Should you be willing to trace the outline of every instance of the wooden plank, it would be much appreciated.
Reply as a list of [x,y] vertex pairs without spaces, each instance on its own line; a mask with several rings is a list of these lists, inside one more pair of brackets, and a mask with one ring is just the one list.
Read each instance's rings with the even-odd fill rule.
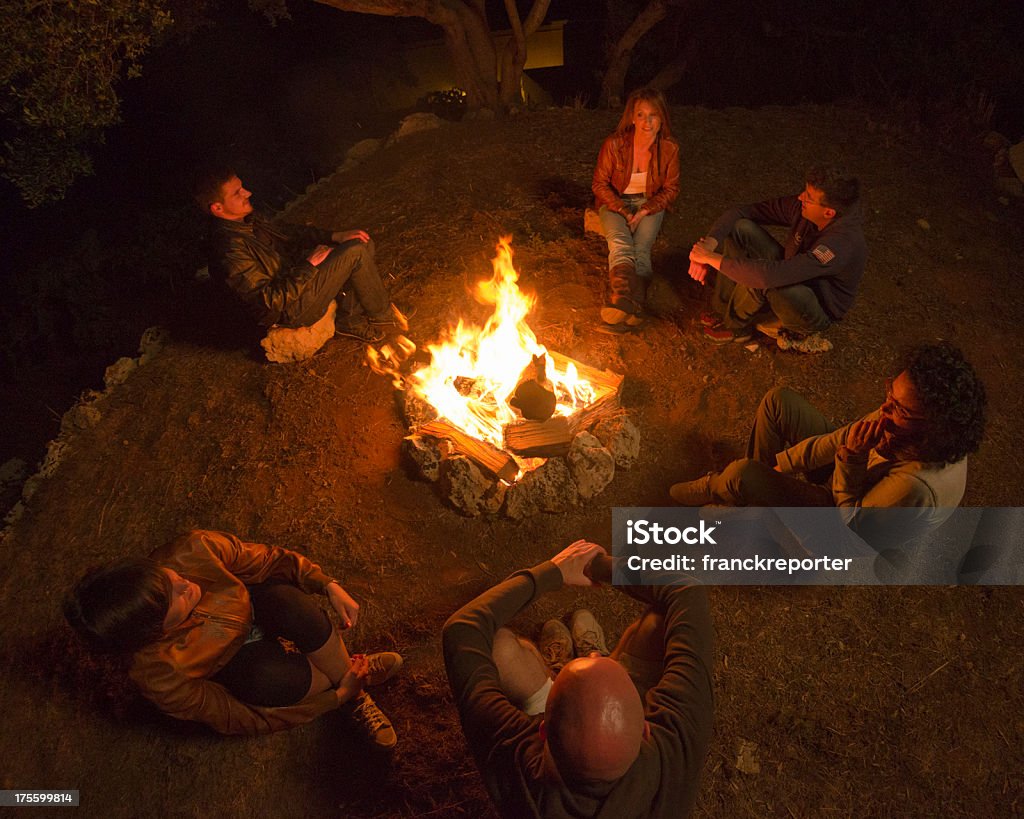
[[562,372],[566,371],[570,363],[575,366],[580,377],[594,385],[599,394],[606,391],[619,393],[624,376],[608,370],[599,370],[556,352],[548,350],[548,354],[557,371]]
[[421,434],[450,440],[457,451],[471,459],[484,470],[502,480],[509,482],[514,481],[519,471],[519,467],[512,456],[488,443],[475,439],[445,420],[438,419],[419,426],[416,431]]
[[544,421],[534,421],[528,420],[506,426],[504,432],[506,449],[524,457],[558,457],[567,454],[574,436],[570,426],[569,419],[564,416],[556,416]]

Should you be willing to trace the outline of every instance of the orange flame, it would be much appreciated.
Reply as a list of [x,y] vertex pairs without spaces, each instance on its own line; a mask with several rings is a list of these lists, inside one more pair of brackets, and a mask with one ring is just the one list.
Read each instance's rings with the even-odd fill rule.
[[[526,321],[536,299],[519,291],[517,273],[512,264],[511,237],[501,237],[493,261],[493,277],[477,283],[474,294],[481,303],[493,305],[494,310],[481,328],[460,319],[455,327],[449,327],[438,342],[426,345],[432,361],[405,378],[403,385],[436,409],[439,416],[476,438],[503,448],[503,428],[521,419],[507,401],[514,391],[524,368],[530,364],[533,357],[547,353]],[[594,400],[594,389],[588,382],[580,379],[574,366],[569,364],[567,371],[558,371],[549,356],[545,373],[557,400],[555,415],[571,415]],[[370,352],[371,365],[379,372],[394,372],[393,356],[408,357],[409,350]]]

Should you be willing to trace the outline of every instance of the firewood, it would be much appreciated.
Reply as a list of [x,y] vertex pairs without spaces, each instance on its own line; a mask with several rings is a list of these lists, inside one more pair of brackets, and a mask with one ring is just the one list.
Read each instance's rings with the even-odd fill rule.
[[506,426],[504,430],[505,445],[507,449],[523,457],[555,457],[567,455],[574,436],[570,426],[569,419],[564,416],[557,416],[544,421],[533,421],[529,420]]
[[457,451],[467,456],[487,472],[506,482],[514,481],[520,469],[512,456],[488,443],[471,437],[444,419],[438,419],[417,427],[416,432],[438,438],[448,439]]

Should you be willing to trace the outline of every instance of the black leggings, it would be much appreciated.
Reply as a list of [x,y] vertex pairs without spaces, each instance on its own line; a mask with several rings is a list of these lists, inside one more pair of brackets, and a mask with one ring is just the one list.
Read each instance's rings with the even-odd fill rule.
[[[310,689],[313,672],[305,655],[323,647],[334,631],[328,617],[310,595],[287,583],[269,581],[248,587],[252,603],[255,623],[263,633],[263,639],[243,645],[227,665],[211,679],[224,685],[233,696],[247,704],[265,707],[278,707],[292,705],[302,700]],[[301,653],[287,652],[277,637],[292,642]]]

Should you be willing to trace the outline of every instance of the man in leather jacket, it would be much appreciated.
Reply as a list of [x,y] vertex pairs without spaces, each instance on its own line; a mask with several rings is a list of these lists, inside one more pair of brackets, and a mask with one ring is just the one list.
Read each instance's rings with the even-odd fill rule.
[[261,327],[276,325],[292,328],[310,326],[322,318],[335,298],[340,302],[336,322],[338,332],[371,342],[384,336],[380,328],[391,323],[404,327],[404,319],[390,302],[374,262],[374,244],[364,230],[330,231],[306,225],[273,224],[253,210],[250,193],[235,172],[226,167],[203,171],[196,179],[194,196],[201,209],[211,216],[208,252],[211,276],[235,293]]

